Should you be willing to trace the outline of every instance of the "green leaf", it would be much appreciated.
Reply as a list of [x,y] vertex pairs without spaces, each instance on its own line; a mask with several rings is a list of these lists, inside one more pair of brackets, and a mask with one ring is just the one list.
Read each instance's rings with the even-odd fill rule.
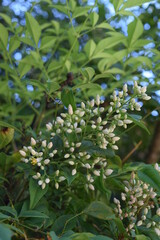
[[120,9],[122,10],[128,8],[130,8],[136,6],[140,6],[145,3],[147,2],[151,2],[151,0],[137,0],[131,1],[133,0],[129,0],[124,3],[122,8]]
[[7,219],[11,217],[5,214],[1,213],[0,214],[0,220],[5,219]]
[[112,2],[114,6],[115,12],[117,12],[122,4],[123,2],[123,0],[120,0],[116,1],[118,0],[113,0]]
[[13,236],[13,232],[4,224],[0,224],[0,240],[11,240],[12,236]]
[[61,12],[62,12],[68,16],[69,16],[69,12],[66,6],[67,5],[59,5],[53,4],[55,5],[50,5],[50,7],[52,7],[56,9]]
[[152,165],[148,165],[144,167],[138,171],[138,177],[143,181],[149,184],[160,193],[160,175],[157,170],[156,171]]
[[59,239],[53,231],[52,230],[49,234],[52,240],[58,240]]
[[58,217],[52,226],[51,230],[53,230],[57,235],[61,234],[64,228],[65,225],[65,231],[66,231],[70,230],[74,228],[76,224],[76,218],[73,218],[73,215],[63,215],[59,217]]
[[121,43],[125,43],[126,39],[124,35],[120,34],[120,35],[118,34],[117,36],[109,37],[102,40],[98,43],[96,48],[95,50],[95,54],[100,52],[101,51],[105,50],[103,49],[108,49],[115,46],[116,45]]
[[92,7],[76,7],[75,12],[74,10],[72,18],[76,18],[81,16],[86,15],[91,8]]
[[98,235],[91,237],[90,240],[114,240],[112,238],[105,236]]
[[49,65],[47,71],[49,73],[62,67],[62,64],[60,62],[52,61]]
[[22,135],[22,133],[19,129],[12,125],[8,123],[1,121],[0,120],[0,125],[1,127],[12,128],[21,133]]
[[113,219],[115,218],[114,214],[112,210],[113,209],[103,203],[98,201],[94,201],[96,202],[92,202],[84,211],[85,214],[95,217],[99,219],[108,220]]
[[35,210],[29,210],[27,211],[22,211],[18,217],[21,218],[50,218],[45,214]]
[[104,29],[102,28],[107,29],[113,31],[115,31],[113,27],[109,24],[104,22],[105,23],[101,23],[97,25],[96,24],[96,28],[101,28]]
[[143,129],[149,134],[150,134],[149,130],[148,129],[142,121],[139,121],[141,120],[136,117],[139,115],[132,114],[128,114],[128,119],[132,120],[133,122],[134,124],[135,122],[135,126],[136,125]]
[[0,206],[0,210],[1,210],[10,214],[15,217],[17,217],[17,213],[15,209],[14,209],[9,206]]
[[74,97],[72,90],[68,88],[64,88],[61,94],[61,101],[63,102],[64,106],[68,108],[69,104],[72,106],[73,110],[77,109],[76,108],[76,105]]
[[28,64],[21,62],[20,62],[18,66],[18,69],[20,74],[20,78],[21,78],[27,73],[31,70],[32,66]]
[[143,31],[143,25],[140,19],[138,19],[140,18],[136,19],[128,25],[128,41],[129,47],[132,46],[133,43],[142,35]]
[[1,32],[0,37],[0,41],[2,44],[3,49],[6,50],[8,42],[8,32],[6,28],[0,23],[0,34]]
[[136,235],[136,240],[150,240],[150,238],[144,235]]
[[14,136],[14,129],[12,128],[4,128],[0,130],[0,149],[1,149],[3,148],[11,142]]
[[86,232],[82,233],[76,233],[71,236],[71,239],[74,240],[90,240],[93,235],[94,234],[88,233],[84,233]]
[[95,43],[92,39],[88,41],[84,48],[85,53],[86,52],[88,58],[89,60],[92,56],[96,47],[96,44]]
[[12,37],[11,39],[10,37],[9,46],[9,53],[11,53],[15,51],[20,45],[20,41],[19,40],[18,41],[16,37]]
[[41,29],[38,23],[35,19],[30,13],[26,12],[26,22],[27,28],[34,41],[37,47],[38,45],[38,44],[40,37],[41,33]]
[[99,17],[99,16],[96,12],[92,12],[90,15],[90,18],[92,23],[92,27],[94,27],[98,21]]
[[48,48],[52,48],[54,45],[56,41],[56,40],[57,39],[52,36],[47,36],[43,37],[41,41],[41,45],[40,50]]
[[97,91],[101,91],[102,89],[100,85],[95,83],[85,83],[83,84],[78,84],[74,87],[71,89],[76,90],[77,88],[84,89],[96,89]]
[[82,72],[82,74],[88,79],[86,80],[91,80],[95,73],[95,70],[93,68],[89,67],[85,68]]
[[37,181],[36,181],[32,179],[30,179],[29,185],[30,201],[30,209],[32,209],[37,205],[40,200],[46,193],[48,189],[48,184],[45,189],[43,189],[38,185]]
[[7,24],[11,26],[11,20],[9,16],[3,13],[0,13],[0,17],[2,17]]

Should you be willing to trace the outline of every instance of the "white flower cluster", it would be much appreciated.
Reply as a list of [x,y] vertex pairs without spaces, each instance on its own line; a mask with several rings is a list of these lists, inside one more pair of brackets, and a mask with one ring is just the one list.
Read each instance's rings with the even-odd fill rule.
[[[154,200],[157,194],[155,193],[153,189],[150,185],[143,182],[138,179],[136,179],[136,175],[132,172],[130,181],[125,181],[124,183],[125,185],[124,192],[121,193],[121,203],[118,199],[114,198],[114,203],[116,204],[116,208],[114,209],[116,214],[124,223],[124,224],[127,223],[126,230],[130,236],[135,235],[134,234],[136,227],[143,226],[147,228],[154,228],[155,231],[158,235],[158,230],[160,234],[160,225],[159,221],[157,222],[154,221],[148,217],[151,213],[151,209],[155,209],[155,205]],[[156,215],[160,217],[160,209],[159,207],[156,211]]]
[[[102,107],[103,102],[98,96],[85,104],[82,102],[80,107],[74,110],[70,104],[68,107],[68,111],[57,116],[55,120],[46,124],[47,132],[47,138],[43,135],[38,139],[31,138],[31,146],[24,146],[20,153],[22,156],[22,161],[26,163],[30,163],[35,171],[33,178],[38,180],[38,184],[44,189],[51,180],[54,180],[56,189],[60,188],[58,184],[66,179],[64,168],[69,168],[70,174],[75,177],[79,174],[85,176],[85,184],[87,188],[94,190],[94,180],[96,176],[102,175],[104,179],[114,171],[107,166],[107,161],[105,156],[92,154],[88,149],[86,150],[83,146],[85,141],[92,143],[92,145],[104,150],[109,148],[114,150],[118,150],[118,147],[116,143],[120,138],[115,131],[117,127],[122,127],[127,128],[127,125],[132,123],[132,120],[128,119],[127,110],[139,109],[135,103],[132,103],[133,99],[138,97],[147,100],[150,98],[146,95],[146,87],[145,89],[135,84],[133,96],[129,100],[125,100],[128,94],[127,84],[123,85],[123,91],[119,92],[114,92],[111,97],[112,99],[111,105],[107,111],[107,114],[104,114],[104,107]],[[54,138],[58,136],[64,145],[60,148],[54,145]],[[104,117],[102,119],[102,113]]]

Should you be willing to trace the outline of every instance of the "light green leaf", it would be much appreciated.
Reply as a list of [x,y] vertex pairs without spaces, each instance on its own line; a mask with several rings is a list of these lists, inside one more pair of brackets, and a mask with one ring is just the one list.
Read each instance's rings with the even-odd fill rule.
[[115,217],[114,214],[112,210],[113,209],[103,203],[99,201],[94,201],[96,202],[92,202],[84,211],[85,214],[95,217],[99,219],[107,220],[112,219],[116,218]]
[[135,18],[135,15],[130,11],[121,10],[117,13],[120,15],[127,16],[134,16]]
[[83,70],[85,71],[82,71],[83,76],[84,76],[88,79],[86,80],[91,80],[93,77],[95,73],[95,70],[93,68],[89,67],[88,67]]
[[56,41],[56,40],[57,39],[52,36],[47,36],[43,37],[41,41],[41,45],[40,50],[53,47]]
[[140,19],[136,19],[128,25],[128,41],[129,47],[132,46],[133,43],[142,35],[143,31],[143,25]]
[[84,48],[85,53],[86,51],[86,53],[89,60],[92,56],[96,47],[96,46],[95,42],[91,39],[92,40],[89,40],[86,44]]
[[61,5],[53,4],[55,5],[50,5],[50,7],[52,7],[56,9],[61,12],[62,12],[68,16],[70,16],[67,14],[69,14],[68,10],[66,6],[67,5]]
[[25,74],[29,72],[32,67],[31,65],[21,62],[20,62],[18,66],[18,70],[20,74],[20,78],[22,78]]
[[27,28],[34,41],[37,47],[38,45],[38,44],[40,37],[41,33],[41,29],[38,23],[35,19],[30,13],[26,12],[26,22]]
[[130,8],[136,6],[140,6],[145,3],[147,2],[151,2],[151,0],[137,0],[131,1],[133,0],[129,0],[124,3],[122,8],[120,9],[123,10],[127,8]]
[[61,68],[62,64],[60,62],[52,61],[49,65],[47,71],[49,73],[60,68]]
[[92,12],[90,15],[90,18],[92,23],[92,27],[94,27],[98,21],[99,17],[99,16],[96,12]]
[[123,2],[123,0],[120,0],[116,1],[118,0],[113,0],[112,2],[114,6],[115,12],[117,12],[122,4]]
[[96,24],[96,28],[102,28],[107,29],[113,31],[115,31],[113,27],[109,24],[104,22],[105,23],[101,23],[97,25]]
[[0,17],[2,17],[7,24],[11,26],[11,20],[9,16],[3,13],[0,13]]
[[0,149],[4,148],[5,146],[9,144],[12,140],[14,135],[14,129],[12,128],[4,128],[0,130]]
[[1,32],[0,37],[0,41],[2,44],[4,50],[6,50],[8,42],[8,32],[6,28],[1,24],[0,25],[0,34]]
[[136,240],[150,240],[150,238],[144,235],[136,235]]
[[95,50],[95,54],[100,52],[104,50],[104,49],[108,49],[112,47],[113,47],[118,44],[123,43],[126,41],[125,36],[124,37],[121,33],[121,37],[120,35],[118,36],[109,37],[102,40],[98,43],[96,48]]
[[18,41],[16,37],[12,37],[11,39],[10,37],[9,46],[9,53],[11,53],[15,51],[20,45],[20,41],[19,40]]
[[32,179],[30,179],[29,185],[30,201],[30,209],[32,209],[37,205],[40,200],[46,193],[48,189],[48,184],[45,189],[43,189],[38,185],[37,181],[36,181]]
[[74,10],[72,18],[76,18],[81,16],[86,15],[91,8],[92,7],[88,7],[84,6],[86,7],[76,7],[75,12]]
[[17,128],[11,124],[5,123],[7,122],[0,121],[0,125],[1,127],[12,128],[21,133],[22,135],[22,132]]

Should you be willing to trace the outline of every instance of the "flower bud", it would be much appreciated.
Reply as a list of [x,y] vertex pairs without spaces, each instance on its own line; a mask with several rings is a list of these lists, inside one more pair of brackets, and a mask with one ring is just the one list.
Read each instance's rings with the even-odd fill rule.
[[72,172],[72,176],[73,176],[77,173],[76,169],[73,169]]
[[32,146],[36,145],[36,140],[35,139],[31,137],[31,144]]
[[73,115],[73,109],[71,105],[69,103],[68,110],[69,115]]
[[22,150],[21,150],[18,152],[22,155],[21,156],[25,157],[26,156],[26,152]]

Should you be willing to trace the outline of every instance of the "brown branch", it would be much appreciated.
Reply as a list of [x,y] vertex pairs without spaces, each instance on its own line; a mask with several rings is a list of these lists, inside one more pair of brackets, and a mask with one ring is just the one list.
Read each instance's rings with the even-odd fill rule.
[[126,155],[122,161],[123,164],[127,161],[132,154],[137,150],[142,143],[142,141],[143,140],[139,141],[133,149]]

